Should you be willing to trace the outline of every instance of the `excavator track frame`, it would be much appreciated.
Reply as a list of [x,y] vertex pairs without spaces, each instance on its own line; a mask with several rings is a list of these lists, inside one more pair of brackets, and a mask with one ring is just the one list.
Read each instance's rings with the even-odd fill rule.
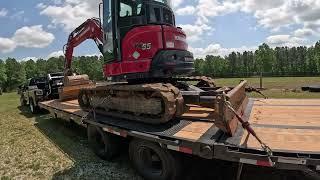
[[[182,94],[177,88],[170,84],[157,83],[151,84],[130,85],[128,84],[118,83],[120,84],[113,84],[102,86],[98,86],[95,88],[87,88],[80,91],[78,99],[80,105],[83,110],[89,111],[94,108],[97,113],[109,116],[143,122],[153,124],[159,124],[169,122],[172,118],[183,115],[184,109],[184,104]],[[160,110],[154,110],[153,105],[157,105]],[[141,106],[145,106],[145,113],[141,111]],[[161,106],[160,104],[156,102],[161,102]]]

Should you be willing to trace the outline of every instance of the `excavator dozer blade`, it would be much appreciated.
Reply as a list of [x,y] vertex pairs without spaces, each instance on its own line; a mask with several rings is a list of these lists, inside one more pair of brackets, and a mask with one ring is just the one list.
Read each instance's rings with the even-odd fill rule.
[[82,89],[90,88],[94,88],[96,86],[94,82],[89,79],[88,75],[76,75],[74,76],[68,76],[64,78],[64,86],[60,89],[59,90],[59,97],[60,101],[64,101],[68,100],[77,99],[80,91]]

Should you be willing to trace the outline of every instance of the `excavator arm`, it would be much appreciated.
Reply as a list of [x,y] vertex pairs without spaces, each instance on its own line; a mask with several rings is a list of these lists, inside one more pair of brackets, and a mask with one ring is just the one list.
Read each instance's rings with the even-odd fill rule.
[[102,31],[100,20],[95,18],[87,20],[73,31],[69,36],[67,44],[64,46],[65,58],[64,80],[64,84],[63,88],[59,92],[59,97],[61,101],[70,99],[74,99],[78,96],[80,89],[85,88],[90,88],[95,87],[95,84],[89,79],[88,75],[74,75],[71,69],[72,60],[74,48],[76,47],[86,40],[90,39],[94,40],[100,51],[102,52],[103,46],[103,29]]
[[92,18],[87,20],[73,31],[69,36],[67,44],[64,46],[65,58],[65,75],[67,76],[72,74],[71,69],[72,60],[74,48],[81,44],[83,42],[88,39],[90,39],[94,40],[100,51],[102,54],[103,44],[103,29],[102,31],[100,20],[96,18]]

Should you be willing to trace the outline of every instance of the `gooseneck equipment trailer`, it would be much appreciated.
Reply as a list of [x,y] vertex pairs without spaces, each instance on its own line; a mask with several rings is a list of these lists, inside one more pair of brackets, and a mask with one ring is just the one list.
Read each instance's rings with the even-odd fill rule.
[[[240,163],[238,179],[240,178],[242,164],[249,164],[289,169],[296,169],[315,172],[320,170],[320,145],[319,141],[320,127],[320,100],[260,100],[247,98],[246,92],[256,90],[247,86],[247,81],[242,81],[237,87],[218,87],[211,78],[190,76],[194,71],[194,58],[192,53],[188,51],[187,35],[181,28],[176,26],[175,16],[169,0],[102,0],[99,10],[100,18],[93,18],[86,21],[71,33],[65,46],[65,59],[64,82],[59,94],[60,100],[45,101],[40,103],[40,107],[48,110],[55,117],[78,122],[87,128],[88,140],[95,153],[102,158],[108,160],[116,155],[122,144],[126,143],[123,138],[129,140],[129,152],[132,163],[137,171],[146,179],[177,179],[179,175],[179,161],[172,155],[174,151],[208,159],[217,159]],[[107,81],[97,84],[91,81],[87,75],[76,75],[72,69],[73,49],[88,39],[94,40],[104,58],[103,72]]]
[[[178,162],[171,153],[175,151],[207,159],[215,159],[239,163],[238,180],[241,176],[241,166],[245,164],[291,170],[297,170],[307,172],[312,172],[313,176],[317,176],[320,170],[320,99],[309,100],[285,99],[255,99],[249,98],[245,95],[235,109],[242,120],[251,124],[250,126],[265,145],[271,149],[271,153],[265,150],[254,136],[248,132],[231,111],[227,109],[221,110],[221,106],[226,108],[225,104],[216,102],[221,105],[214,108],[205,108],[189,104],[189,110],[180,117],[163,124],[155,125],[97,114],[93,108],[90,112],[81,110],[77,100],[64,101],[54,100],[39,103],[42,108],[48,110],[53,117],[76,122],[87,128],[88,140],[93,151],[100,157],[107,160],[111,159],[117,154],[121,145],[129,141],[129,155],[135,169],[146,179],[175,179],[179,175]],[[229,101],[235,102],[243,92],[243,83],[228,93]],[[233,135],[222,129],[222,122],[221,117],[225,118],[225,126],[233,129]]]

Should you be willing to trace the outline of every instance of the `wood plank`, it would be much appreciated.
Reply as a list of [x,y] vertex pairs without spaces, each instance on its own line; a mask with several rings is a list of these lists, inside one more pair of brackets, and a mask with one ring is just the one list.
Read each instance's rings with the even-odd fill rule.
[[254,105],[284,105],[282,106],[291,105],[303,105],[301,106],[310,105],[316,105],[320,106],[320,99],[258,99],[260,100],[255,100]]
[[188,108],[187,112],[182,115],[182,117],[187,118],[201,118],[210,119],[214,119],[214,114],[215,110],[212,108],[205,108],[200,106],[194,105],[188,105],[187,104]]
[[[320,142],[319,144],[320,136],[320,130],[293,129],[266,128],[254,128],[259,137],[272,149],[282,150],[286,151],[309,152],[320,152]],[[251,148],[260,149],[261,147],[257,140],[246,132],[242,138],[240,145]]]
[[254,106],[250,118],[250,122],[256,124],[276,125],[299,126],[312,126],[319,127],[320,125],[320,107],[315,106],[315,107],[304,106],[300,107],[282,107],[284,106],[279,107],[273,106],[275,107],[269,106]]
[[77,100],[66,101],[62,102],[58,100],[51,100],[53,101],[49,101],[41,102],[41,104],[42,104],[49,107],[59,110],[69,113],[71,113],[79,116],[83,116],[87,114],[87,112],[83,111],[80,107]]
[[192,123],[182,129],[174,135],[175,137],[187,139],[194,141],[198,140],[201,136],[205,134],[214,124],[213,123],[203,122],[192,122]]

